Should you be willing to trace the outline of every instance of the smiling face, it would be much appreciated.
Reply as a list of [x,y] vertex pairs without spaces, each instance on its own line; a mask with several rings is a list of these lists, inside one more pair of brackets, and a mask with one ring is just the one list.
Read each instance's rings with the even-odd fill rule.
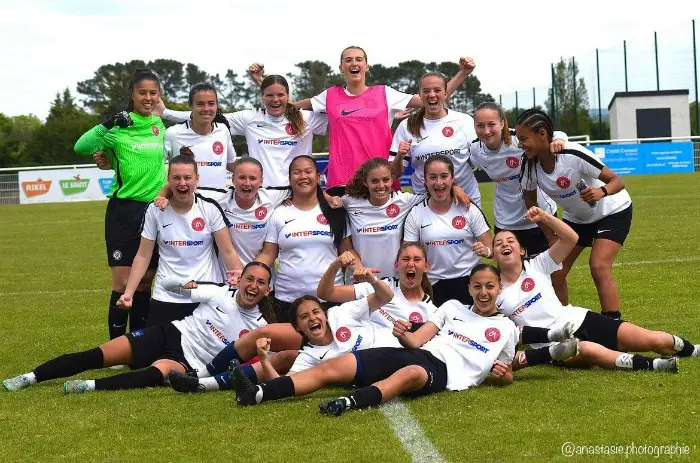
[[294,196],[307,196],[316,193],[317,186],[320,180],[320,176],[313,160],[306,158],[299,158],[294,160],[290,166],[290,183]]
[[454,178],[448,164],[440,161],[433,161],[435,162],[426,163],[425,170],[425,180],[426,188],[429,192],[432,198],[439,202],[447,201],[451,200],[451,191]]
[[545,129],[540,129],[539,131],[535,131],[523,125],[516,125],[516,134],[519,144],[518,143],[519,148],[523,150],[523,154],[529,159],[534,159],[541,153],[545,153],[549,151],[549,141],[547,137],[547,133]]
[[311,344],[318,345],[329,345],[332,341],[332,335],[327,320],[326,314],[322,307],[315,301],[309,300],[305,300],[300,303],[296,313],[296,319],[295,328],[304,335]]
[[489,149],[496,150],[502,145],[502,134],[504,123],[497,111],[490,109],[479,109],[474,116],[476,134],[481,141],[486,144]]
[[143,79],[134,85],[130,95],[133,102],[133,112],[134,112],[142,116],[150,116],[155,105],[159,101],[160,95],[160,89],[157,81],[150,79]]
[[249,266],[241,276],[238,284],[239,290],[236,297],[239,305],[244,308],[252,309],[259,303],[261,299],[269,294],[270,290],[269,286],[270,276],[266,269],[260,266]]
[[253,201],[257,197],[258,191],[262,184],[262,170],[256,164],[250,163],[242,163],[237,165],[233,174],[233,183],[236,197],[245,202]]
[[525,251],[521,246],[519,242],[513,233],[509,231],[501,231],[495,235],[493,243],[494,247],[493,251],[495,260],[501,269],[510,269],[515,267],[513,266],[522,266],[522,259],[525,255]]
[[496,312],[496,301],[501,289],[500,279],[490,268],[485,268],[470,276],[469,292],[474,300],[473,311],[482,316],[487,316]]
[[262,90],[263,103],[265,106],[267,112],[270,116],[277,117],[282,116],[285,112],[289,97],[287,89],[282,85],[278,83],[273,83]]
[[369,191],[369,199],[372,204],[381,205],[387,201],[392,190],[392,179],[390,169],[382,166],[370,170],[366,176],[365,183]]
[[354,83],[364,83],[368,67],[365,51],[358,48],[348,48],[342,53],[340,66],[339,68],[344,77],[347,84]]
[[202,125],[212,124],[217,112],[218,106],[216,92],[211,90],[203,90],[195,93],[192,98],[192,117],[195,122]]
[[423,78],[420,83],[420,95],[425,111],[425,115],[429,118],[438,118],[444,116],[444,107],[447,94],[447,89],[445,80],[438,76],[430,75]]
[[173,193],[171,200],[182,202],[188,202],[192,200],[199,178],[194,165],[187,163],[172,163],[169,165],[168,180],[168,184]]
[[429,271],[429,265],[422,249],[414,245],[410,245],[400,250],[395,266],[395,270],[400,274],[400,284],[403,290],[411,290],[421,286],[421,282],[424,274]]

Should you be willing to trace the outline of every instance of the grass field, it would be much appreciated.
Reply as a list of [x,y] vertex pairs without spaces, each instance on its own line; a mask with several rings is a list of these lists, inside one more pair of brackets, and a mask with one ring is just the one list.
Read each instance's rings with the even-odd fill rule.
[[[318,416],[317,402],[337,395],[341,390],[326,390],[304,398],[246,408],[236,407],[231,393],[184,395],[167,388],[64,396],[60,379],[11,394],[0,390],[0,461],[265,461],[306,462],[411,461],[382,412],[376,409],[348,414],[336,419]],[[514,385],[504,388],[487,385],[460,393],[444,393],[404,403],[444,461],[475,461],[624,460],[624,456],[589,455],[562,457],[562,445],[687,445],[689,454],[673,460],[700,461],[700,359],[682,359],[679,374],[564,369],[547,366],[516,372]],[[0,380],[29,371],[39,363],[62,353],[95,347],[106,340],[106,307],[110,285],[103,244],[104,202],[0,207]],[[644,327],[674,332],[700,344],[700,174],[681,174],[670,176],[629,177],[625,179],[635,205],[631,234],[617,261],[615,276],[621,292],[623,317]],[[569,278],[572,303],[600,311],[597,296],[586,265],[588,253],[584,253]],[[492,184],[481,185],[485,209],[491,217]],[[113,369],[84,373],[80,378],[93,378],[113,374]],[[654,456],[629,455],[628,461],[655,460]]]

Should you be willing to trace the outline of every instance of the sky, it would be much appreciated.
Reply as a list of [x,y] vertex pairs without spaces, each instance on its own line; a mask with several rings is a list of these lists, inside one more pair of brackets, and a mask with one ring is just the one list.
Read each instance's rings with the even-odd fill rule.
[[[395,65],[410,59],[441,62],[471,55],[476,61],[475,75],[480,79],[484,91],[501,98],[505,107],[514,107],[514,91],[519,91],[520,107],[530,106],[534,86],[537,103],[543,101],[551,79],[550,63],[576,55],[583,75],[587,80],[592,107],[596,107],[598,95],[595,74],[595,48],[601,49],[601,105],[606,107],[614,91],[624,90],[621,41],[628,40],[629,90],[652,90],[656,87],[653,47],[653,31],[659,34],[661,89],[690,88],[693,95],[691,19],[700,19],[700,2],[666,0],[661,7],[625,0],[588,0],[581,2],[542,0],[535,2],[512,0],[469,2],[465,0],[418,1],[336,0],[193,1],[175,0],[21,0],[0,0],[0,113],[10,116],[31,113],[44,120],[56,93],[68,88],[75,94],[76,82],[91,78],[99,65],[141,59],[167,58],[194,63],[211,74],[223,74],[230,68],[242,75],[251,62],[263,62],[267,73],[284,74],[295,71],[294,63],[316,58],[336,67],[341,50],[349,45],[360,45],[367,51],[369,64]],[[700,36],[700,20],[695,31]]]

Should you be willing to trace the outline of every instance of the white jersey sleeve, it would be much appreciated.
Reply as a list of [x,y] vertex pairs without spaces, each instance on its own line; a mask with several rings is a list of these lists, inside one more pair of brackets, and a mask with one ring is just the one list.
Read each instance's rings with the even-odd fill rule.
[[452,300],[446,302],[437,309],[431,316],[427,321],[434,324],[441,330],[444,326],[446,322],[447,318],[447,311],[451,305],[458,301]]
[[265,238],[265,242],[273,243],[278,245],[279,233],[280,229],[283,224],[282,221],[281,214],[277,212],[279,209],[274,210],[268,224],[268,229]]
[[223,297],[229,289],[228,285],[210,284],[205,284],[199,283],[197,288],[191,290],[191,301],[194,303],[199,303],[206,302]]
[[361,297],[363,298],[353,301],[347,302],[335,307],[335,310],[343,313],[343,315],[356,320],[360,320],[368,317],[369,313],[368,297]]
[[179,145],[177,139],[177,135],[180,130],[181,125],[177,124],[166,129],[165,138],[166,153],[169,161],[179,154],[177,148]]
[[355,298],[360,299],[368,296],[374,293],[374,289],[370,283],[363,282],[353,285],[355,292]]
[[227,139],[227,164],[230,164],[235,162],[237,157],[237,153],[236,152],[231,138],[229,136]]
[[552,259],[549,248],[547,251],[539,254],[534,258],[526,261],[529,267],[534,271],[545,274],[549,275],[556,271],[561,270],[563,267],[562,263],[558,264]]
[[420,241],[420,217],[421,207],[413,207],[410,212],[407,216],[404,226],[404,241],[409,241],[416,242]]
[[409,103],[413,97],[413,95],[404,93],[396,90],[388,86],[385,86],[387,103],[390,112],[397,113],[406,109]]
[[324,135],[327,133],[328,125],[328,116],[324,113],[312,111],[304,111],[306,121],[307,125],[307,130],[311,131],[311,133],[318,135]]
[[154,204],[150,204],[144,217],[141,236],[152,241],[156,241],[158,236],[158,225],[157,221],[156,216],[160,211]]
[[470,207],[466,212],[467,219],[470,227],[476,239],[483,234],[490,231],[490,227],[486,220],[484,215],[481,210],[476,207]]
[[236,135],[244,135],[246,126],[252,121],[256,114],[255,110],[244,110],[231,113],[225,113],[224,115],[229,123],[230,130],[231,134]]
[[319,94],[311,98],[310,101],[314,112],[325,112],[326,108],[327,90],[324,90]]
[[317,365],[318,361],[312,356],[308,353],[303,350],[300,350],[292,366],[289,371],[289,374],[297,373],[311,368]]
[[178,111],[167,109],[165,109],[161,117],[162,119],[173,122],[183,122],[189,120],[191,115],[191,111]]
[[512,364],[515,355],[516,347],[518,343],[519,337],[519,331],[517,327],[513,324],[512,328],[508,334],[507,332],[508,338],[497,357],[497,359],[508,365]]
[[217,202],[208,198],[203,198],[204,202],[203,203],[204,209],[207,214],[207,220],[211,227],[212,233],[214,233],[222,229],[227,228],[227,219],[225,219],[223,211]]
[[[407,125],[407,120],[405,120],[400,123],[395,132],[392,141],[390,152],[398,154],[400,143],[406,141],[412,140],[413,136],[408,132]],[[404,169],[408,166],[411,158],[410,154],[411,154],[410,150],[405,154],[403,156],[402,164]],[[392,161],[395,157],[392,155],[389,160]]]

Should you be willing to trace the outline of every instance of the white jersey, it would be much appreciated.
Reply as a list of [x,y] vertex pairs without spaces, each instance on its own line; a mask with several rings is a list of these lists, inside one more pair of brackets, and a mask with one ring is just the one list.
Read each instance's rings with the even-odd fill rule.
[[[569,321],[574,324],[574,331],[580,327],[588,310],[584,308],[569,305],[564,307],[559,300],[552,286],[550,275],[556,271],[562,269],[562,265],[554,262],[548,250],[531,259],[524,261],[522,271],[517,281],[511,285],[503,287],[497,299],[497,306],[498,310],[519,326],[528,326],[546,328],[555,328]],[[549,344],[532,344],[533,348],[541,347]]]
[[214,122],[212,132],[206,135],[200,135],[192,130],[190,120],[171,126],[166,130],[165,141],[169,159],[179,155],[181,147],[189,147],[194,154],[199,176],[198,188],[225,189],[227,181],[227,172],[226,165],[235,162],[236,155],[228,128],[223,124]]
[[[298,297],[303,295],[316,294],[316,289],[321,278],[330,265],[338,256],[329,224],[318,205],[308,211],[302,211],[291,204],[278,207],[273,213],[269,223],[265,241],[277,244],[279,249],[279,266],[276,273],[275,288],[275,298],[285,302],[291,302]],[[340,269],[336,276],[335,285],[341,285],[343,280]],[[345,236],[349,236],[347,230]]]
[[243,335],[267,324],[257,306],[251,309],[241,308],[236,301],[236,293],[237,289],[226,286],[210,285],[200,283],[197,289],[191,290],[191,296],[192,302],[201,302],[191,315],[171,323],[181,332],[181,344],[184,356],[191,367],[202,372],[206,365],[225,347],[234,342]]
[[[526,208],[519,180],[522,155],[523,151],[518,146],[518,142],[512,130],[511,132],[512,144],[508,145],[504,143],[496,150],[490,150],[483,141],[475,140],[471,145],[471,159],[474,165],[484,170],[494,183],[494,202],[493,207],[496,227],[509,230],[519,230],[537,228],[538,225],[530,222],[525,219]],[[555,216],[557,208],[556,203],[538,188],[538,205],[544,210]],[[560,132],[555,132],[555,138],[565,139],[566,135]]]
[[268,223],[274,210],[286,199],[290,196],[290,190],[278,190],[274,189],[268,190],[262,188],[258,190],[257,199],[251,208],[247,209],[240,208],[235,199],[235,190],[232,186],[220,203],[229,222],[229,229],[233,245],[239,256],[244,266],[255,259],[260,254],[267,233]]
[[226,219],[220,206],[214,201],[195,193],[193,205],[187,213],[176,213],[169,204],[164,212],[151,203],[146,211],[141,236],[157,243],[159,254],[159,259],[152,298],[162,302],[185,303],[192,302],[189,297],[167,291],[162,284],[162,280],[175,278],[185,281],[193,280],[218,282],[223,280],[215,251],[213,233],[227,227]]
[[626,190],[604,197],[592,207],[581,199],[577,184],[582,179],[589,187],[597,188],[606,184],[597,178],[605,166],[595,154],[577,143],[567,142],[563,151],[556,156],[554,171],[550,174],[545,173],[538,161],[533,169],[525,168],[522,178],[522,187],[526,190],[533,190],[538,186],[563,208],[563,219],[576,223],[590,224],[628,208],[632,203],[631,197]]
[[464,305],[455,300],[449,300],[441,306],[429,321],[435,324],[440,330],[436,336],[421,347],[443,362],[447,368],[447,390],[454,391],[463,390],[480,385],[489,375],[495,361],[499,360],[508,365],[512,363],[520,333],[515,324],[500,314],[485,317],[472,312],[472,306]]
[[372,348],[383,347],[402,347],[390,329],[384,328],[377,325],[369,320],[369,309],[367,297],[355,301],[351,301],[328,309],[327,314],[328,327],[334,336],[331,345],[321,346],[307,344],[303,346],[289,372],[294,373],[308,369],[330,359],[338,357],[346,353]]
[[[396,115],[406,109],[413,96],[396,90],[388,86],[385,86],[386,101],[388,112],[388,121],[390,128]],[[310,99],[313,111],[317,112],[326,113],[326,108],[327,90],[323,90],[321,93],[315,96]],[[356,96],[351,93],[344,89],[347,96]]]
[[408,215],[405,222],[404,241],[420,241],[425,245],[430,266],[428,276],[432,284],[444,279],[451,279],[469,275],[472,268],[480,262],[480,258],[472,249],[472,244],[483,234],[489,232],[490,228],[486,218],[479,208],[472,204],[467,211],[463,205],[452,204],[448,212],[444,214],[437,214],[431,210],[426,199],[420,204],[414,207]]
[[394,266],[403,235],[403,229],[405,218],[414,206],[425,199],[426,195],[416,195],[399,191],[391,193],[388,202],[381,206],[374,206],[366,199],[345,195],[341,198],[348,215],[349,227],[354,248],[359,255],[365,267],[381,269],[379,277],[395,277],[399,275],[394,271]]
[[440,154],[444,155],[451,159],[454,165],[454,172],[455,184],[463,189],[475,203],[480,205],[480,193],[476,179],[469,161],[470,157],[470,144],[476,137],[473,117],[450,109],[445,117],[435,120],[424,118],[425,127],[421,128],[419,137],[415,136],[408,131],[408,119],[402,121],[395,132],[390,151],[394,153],[398,153],[400,142],[412,140],[411,148],[404,156],[404,168],[410,163],[414,170],[411,176],[411,181],[414,193],[420,194],[425,193],[424,168],[425,163],[430,157]]
[[[382,278],[381,280],[392,289],[394,296],[391,301],[370,314],[370,321],[384,328],[392,330],[394,323],[398,320],[409,321],[413,323],[425,323],[437,310],[437,308],[428,294],[424,294],[422,301],[410,301],[405,298],[400,287],[400,282],[398,278]],[[368,296],[375,292],[374,287],[368,283],[360,283],[354,285],[356,299]]]

